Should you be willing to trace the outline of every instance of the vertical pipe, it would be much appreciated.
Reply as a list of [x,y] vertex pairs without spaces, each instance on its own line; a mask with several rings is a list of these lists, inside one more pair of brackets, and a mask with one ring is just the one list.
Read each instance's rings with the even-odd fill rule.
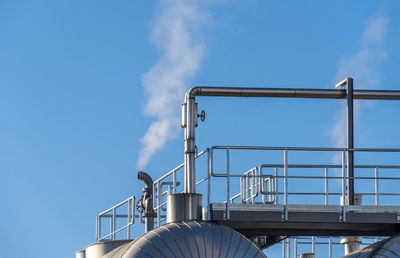
[[294,258],[297,258],[298,253],[297,250],[298,246],[297,248],[297,240],[298,242],[297,236],[294,240]]
[[230,206],[229,202],[230,190],[230,163],[229,148],[226,149],[227,161],[227,192],[226,199],[227,197],[226,208],[226,219],[230,219]]
[[348,158],[347,162],[348,178],[348,205],[354,205],[354,151],[351,149],[354,149],[354,121],[353,98],[353,78],[347,78],[347,138]]
[[325,205],[328,205],[328,169],[326,166],[325,171]]
[[329,246],[328,244],[329,252],[329,258],[332,258],[332,237],[329,237]]
[[189,94],[186,94],[185,99],[187,111],[186,112],[187,118],[186,116],[185,139],[184,145],[185,155],[184,163],[185,171],[185,178],[184,193],[196,193],[195,186],[195,123],[197,114],[196,113],[195,102],[195,98],[190,96]]
[[288,205],[288,178],[287,180],[288,172],[287,173],[288,165],[288,152],[286,148],[284,151],[284,220],[287,220],[288,218],[287,203]]
[[375,171],[375,203],[377,207],[379,204],[379,188],[378,173],[378,169],[376,166]]
[[291,254],[291,238],[288,238],[288,248],[287,252],[288,258],[290,258]]

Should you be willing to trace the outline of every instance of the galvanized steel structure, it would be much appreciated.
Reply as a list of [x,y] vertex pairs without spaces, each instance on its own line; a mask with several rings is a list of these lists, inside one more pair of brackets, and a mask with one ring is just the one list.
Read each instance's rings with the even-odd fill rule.
[[[128,243],[122,243],[111,251],[103,252],[104,257],[157,257],[161,254],[167,257],[212,257],[216,251],[223,257],[244,256],[261,257],[265,256],[257,249],[266,248],[279,242],[283,243],[283,256],[289,258],[291,249],[296,257],[313,257],[315,253],[316,237],[329,237],[329,257],[332,257],[331,247],[333,236],[348,236],[341,240],[351,252],[358,245],[361,236],[379,236],[388,237],[400,232],[400,206],[382,206],[379,199],[385,196],[400,196],[400,193],[389,193],[380,191],[380,183],[391,181],[400,181],[400,177],[379,175],[382,170],[400,170],[400,164],[355,164],[354,155],[360,153],[400,153],[400,149],[354,148],[354,125],[353,99],[376,100],[400,100],[400,91],[374,90],[353,90],[353,78],[347,78],[336,85],[338,89],[257,88],[235,87],[208,87],[198,86],[190,89],[185,96],[185,101],[182,107],[182,126],[184,130],[184,163],[153,182],[144,172],[139,172],[139,177],[145,184],[143,191],[144,195],[139,203],[139,214],[136,215],[133,207],[134,197],[129,198],[97,216],[97,241],[115,240],[117,233],[126,230],[128,240],[131,234],[130,228],[137,218],[146,225],[145,235]],[[213,146],[197,154],[195,131],[199,117],[205,118],[204,112],[198,114],[196,97],[240,97],[345,99],[347,104],[347,144],[346,148],[286,147],[252,146]],[[230,154],[236,151],[255,151],[278,152],[283,156],[283,163],[262,163],[243,173],[238,174],[231,171]],[[289,154],[294,155],[299,152],[326,153],[339,153],[341,158],[340,164],[293,164],[289,162]],[[295,192],[289,188],[289,181],[300,180],[320,180],[324,186],[324,192]],[[216,179],[225,181],[226,197],[224,202],[213,202],[213,183]],[[308,196],[323,196],[323,204],[295,204],[289,201],[289,196]],[[224,174],[214,170],[215,151],[225,151],[226,165]],[[310,253],[297,253],[298,240],[305,236],[312,237],[312,249]],[[355,182],[370,180],[375,184],[374,192],[355,192]],[[207,174],[196,181],[196,159],[205,159]],[[242,244],[235,249],[212,245],[218,239],[220,241],[236,239]],[[314,175],[290,174],[297,169],[319,169],[323,171],[323,175]],[[103,219],[110,219],[110,234],[101,234]],[[356,200],[361,200],[362,196],[375,198],[375,205],[363,205]],[[366,169],[374,171],[374,176],[362,176],[355,174],[355,170]],[[182,169],[184,174],[183,191],[178,191],[179,182],[176,177]],[[334,191],[328,187],[332,181],[340,182],[341,191]],[[116,229],[116,219],[127,219],[126,225]],[[116,210],[127,204],[127,215],[120,215]],[[233,193],[232,184],[236,182],[240,183],[239,193]],[[341,203],[332,203],[332,198],[341,197]],[[206,190],[200,193],[195,188],[200,185]],[[332,170],[340,170],[340,175],[332,175]],[[290,247],[290,242],[294,242],[294,249]],[[220,234],[221,239],[216,232],[227,232]],[[298,236],[291,241],[290,236]],[[89,256],[86,252],[88,258],[101,256]]]

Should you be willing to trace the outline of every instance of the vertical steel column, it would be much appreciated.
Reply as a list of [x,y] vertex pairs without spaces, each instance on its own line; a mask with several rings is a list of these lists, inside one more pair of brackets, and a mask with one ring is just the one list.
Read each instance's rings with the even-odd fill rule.
[[196,115],[195,98],[190,96],[191,95],[187,93],[185,97],[186,111],[186,123],[185,130],[184,149],[184,153],[185,157],[184,162],[185,176],[184,193],[196,193],[195,186],[195,131]]
[[354,151],[351,149],[354,149],[354,111],[353,106],[354,108],[353,101],[353,78],[347,78],[347,139],[348,157],[347,161],[348,177],[348,195],[349,205],[354,205]]

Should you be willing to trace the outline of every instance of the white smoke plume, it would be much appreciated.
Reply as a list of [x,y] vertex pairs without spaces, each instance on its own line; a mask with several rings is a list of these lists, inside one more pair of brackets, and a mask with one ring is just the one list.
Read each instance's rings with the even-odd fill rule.
[[[371,19],[365,29],[361,37],[360,44],[360,50],[354,55],[341,61],[333,83],[337,83],[347,77],[351,77],[354,78],[354,88],[371,89],[379,87],[380,81],[380,77],[379,64],[387,58],[387,54],[384,48],[384,42],[388,27],[388,17],[380,16]],[[346,147],[346,125],[345,106],[342,107],[336,115],[336,121],[331,131],[331,135],[332,139],[335,143],[336,147]],[[354,110],[354,116],[357,117],[360,113],[360,105],[355,101]]]
[[142,77],[142,83],[147,99],[144,111],[145,115],[155,117],[156,121],[152,123],[141,140],[142,146],[137,164],[138,169],[142,169],[146,166],[153,154],[164,147],[167,141],[177,136],[179,131],[179,106],[182,102],[184,98],[184,93],[199,67],[203,54],[203,45],[200,39],[200,29],[202,25],[206,23],[208,17],[200,4],[201,0],[161,0],[152,31],[152,41],[161,51],[161,55],[156,64],[146,73]]

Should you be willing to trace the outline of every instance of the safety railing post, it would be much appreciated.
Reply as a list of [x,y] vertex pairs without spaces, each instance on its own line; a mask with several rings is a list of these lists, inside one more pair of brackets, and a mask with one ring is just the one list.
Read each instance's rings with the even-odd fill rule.
[[376,166],[375,171],[375,205],[378,206],[379,204],[379,188],[378,173],[378,169]]
[[288,174],[287,169],[288,171],[288,152],[286,148],[284,151],[284,220],[286,221],[288,218],[288,212],[287,208],[288,202],[288,177],[287,179]]
[[115,240],[115,232],[116,224],[115,226],[116,222],[116,209],[113,209],[112,218],[112,240]]
[[226,189],[227,187],[226,198],[226,210],[225,219],[229,220],[230,218],[230,205],[229,201],[230,195],[230,159],[229,148],[226,149],[227,169],[227,182]]
[[312,253],[316,254],[315,253],[315,247],[316,241],[315,243],[315,238],[313,235],[312,240]]
[[328,187],[328,169],[326,166],[325,171],[325,181],[324,179],[325,183],[325,205],[328,205],[328,190],[329,192]]
[[128,225],[127,230],[127,239],[130,239],[130,230],[131,214],[131,206],[132,200],[130,200],[132,199],[128,200],[128,209],[127,224]]
[[162,204],[162,194],[161,183],[159,180],[157,189],[158,191],[158,205],[157,220],[158,226],[161,226],[161,212],[162,208],[161,210]]
[[173,170],[173,189],[172,190],[173,194],[176,194],[176,170]]
[[282,242],[282,257],[285,258],[286,258],[286,243],[287,239],[285,238]]
[[345,168],[345,151],[342,151],[342,170],[341,168],[342,186],[342,220],[343,222],[346,221],[346,212],[345,208],[346,202],[346,196],[345,191],[346,191]]
[[208,220],[212,219],[211,218],[210,205],[211,185],[211,169],[212,157],[211,152],[212,150],[210,149],[207,154],[208,167],[207,172],[208,172],[207,177],[208,178],[207,183],[207,208]]
[[278,168],[279,167],[275,166],[275,189],[276,193],[275,200],[275,204],[278,204],[279,202],[279,196],[278,181]]
[[96,218],[96,237],[97,241],[99,241],[101,237],[101,219],[99,215]]

